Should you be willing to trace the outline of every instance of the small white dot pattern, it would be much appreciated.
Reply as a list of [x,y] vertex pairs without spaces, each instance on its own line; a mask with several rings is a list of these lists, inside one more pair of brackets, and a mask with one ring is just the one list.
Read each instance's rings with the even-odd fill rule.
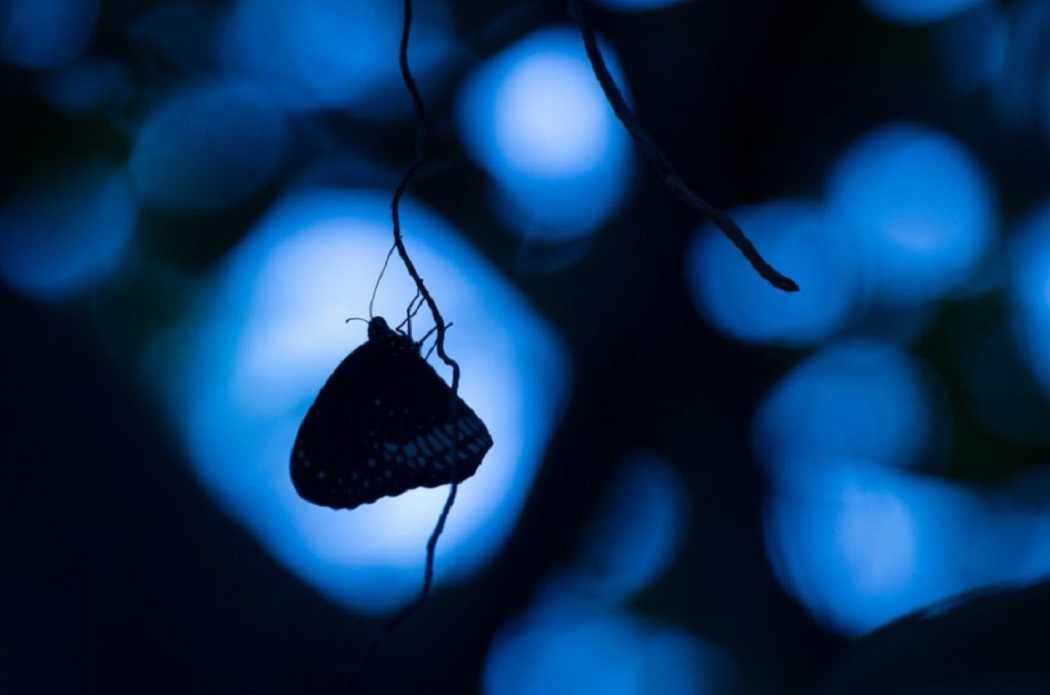
[[299,428],[291,458],[291,477],[299,495],[313,503],[339,509],[350,509],[386,496],[394,496],[418,487],[435,487],[465,480],[473,474],[494,442],[481,419],[448,386],[420,354],[419,346],[404,334],[392,330],[383,318],[376,317],[369,322],[368,341],[346,357],[322,388]]

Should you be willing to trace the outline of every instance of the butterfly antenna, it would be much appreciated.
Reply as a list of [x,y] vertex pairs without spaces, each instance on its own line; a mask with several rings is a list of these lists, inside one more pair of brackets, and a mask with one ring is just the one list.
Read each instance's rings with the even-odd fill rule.
[[392,244],[386,256],[380,272],[376,280],[370,300],[369,305],[369,317],[374,319],[374,313],[373,309],[378,290],[393,254],[396,249],[396,244]]
[[411,335],[411,321],[416,315],[423,305],[423,299],[417,289],[416,295],[409,304],[406,313],[406,318],[396,327],[399,332],[402,327],[407,325],[409,338]]
[[348,323],[352,321],[361,321],[366,323],[368,325],[369,321],[370,320],[358,317],[350,317],[345,320],[345,323]]

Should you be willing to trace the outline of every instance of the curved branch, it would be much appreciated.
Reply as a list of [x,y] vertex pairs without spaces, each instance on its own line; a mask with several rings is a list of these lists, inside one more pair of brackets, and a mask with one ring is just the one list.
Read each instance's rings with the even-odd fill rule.
[[592,28],[584,15],[580,0],[566,0],[569,12],[578,24],[587,56],[597,80],[616,115],[672,194],[685,204],[711,219],[731,242],[738,248],[756,271],[774,287],[787,292],[795,292],[799,290],[797,283],[778,271],[764,259],[747,236],[731,218],[717,208],[711,205],[688,186],[677,173],[667,157],[644,130],[637,117],[624,98],[605,61]]
[[[394,245],[408,273],[416,285],[418,293],[432,313],[436,332],[435,345],[439,358],[452,369],[452,382],[453,416],[456,408],[460,369],[458,363],[446,354],[444,342],[447,326],[436,303],[410,257],[404,243],[400,222],[400,203],[413,177],[425,162],[427,129],[425,106],[408,62],[408,47],[413,15],[412,0],[403,0],[404,15],[399,50],[399,65],[402,78],[413,102],[415,134],[415,157],[404,173],[392,196],[391,207]],[[458,484],[452,483],[446,501],[427,543],[423,586],[415,599],[395,614],[371,640],[354,672],[341,689],[342,693],[353,693],[371,655],[377,648],[383,636],[393,631],[425,604],[432,588],[436,547],[456,497]],[[455,456],[458,437],[453,442],[452,456]]]

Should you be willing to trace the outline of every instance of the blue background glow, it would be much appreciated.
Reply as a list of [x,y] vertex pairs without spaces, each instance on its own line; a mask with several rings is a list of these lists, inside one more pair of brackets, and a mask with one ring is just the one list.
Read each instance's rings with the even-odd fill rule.
[[985,172],[972,156],[952,138],[927,127],[908,123],[894,123],[882,127],[858,140],[842,155],[829,173],[828,190],[831,223],[836,233],[850,239],[863,262],[863,278],[868,292],[878,301],[905,304],[937,298],[954,289],[967,280],[995,237],[995,199]]
[[810,476],[804,485],[779,486],[769,500],[766,517],[767,539],[770,556],[779,579],[820,621],[847,634],[861,634],[918,609],[982,586],[1028,583],[1050,572],[1050,545],[1044,536],[1050,522],[1050,496],[1018,506],[1015,494],[1007,490],[994,497],[980,496],[960,485],[916,477],[861,460],[827,459],[807,464]]
[[130,87],[128,71],[121,65],[113,61],[98,59],[79,60],[67,66],[51,71],[43,82],[43,90],[52,101],[67,111],[77,114],[84,114],[104,106],[107,100],[127,91]]
[[638,695],[655,692],[671,695],[703,695],[721,692],[718,676],[711,674],[721,666],[719,653],[691,635],[656,622],[613,613],[595,617],[578,616],[507,627],[492,647],[483,682],[483,692],[489,695],[572,695],[583,692],[598,692],[613,695]]
[[[595,81],[576,32],[568,29],[547,29],[528,36],[482,66],[467,82],[459,98],[459,130],[472,157],[492,176],[498,188],[499,208],[506,224],[533,239],[559,241],[590,233],[610,218],[623,204],[630,178],[629,141]],[[605,48],[606,58],[614,74],[618,74],[614,55]]]
[[790,296],[774,288],[750,270],[749,264],[712,224],[706,225],[694,239],[685,257],[686,271],[694,299],[707,320],[728,335],[750,342],[772,342],[794,345],[806,344],[828,337],[843,323],[852,308],[857,288],[858,262],[846,239],[828,222],[821,206],[816,203],[789,200],[772,202],[732,211],[733,218],[744,228],[768,261],[806,288],[805,292]]
[[635,454],[617,469],[613,483],[591,521],[572,566],[548,578],[538,591],[533,613],[538,614],[589,612],[614,607],[630,600],[657,580],[674,564],[683,545],[691,514],[691,503],[683,489],[683,482],[677,472],[654,454]]
[[[288,480],[288,457],[298,424],[329,372],[366,337],[362,323],[343,323],[348,316],[367,312],[367,298],[390,243],[387,193],[316,191],[299,192],[277,206],[222,268],[215,279],[214,301],[172,346],[158,345],[154,365],[174,359],[185,366],[170,385],[169,402],[182,423],[198,476],[224,507],[257,535],[263,544],[300,576],[342,604],[362,613],[388,613],[414,597],[420,586],[426,541],[447,495],[447,489],[420,489],[345,513],[318,507],[299,499]],[[457,318],[446,343],[464,369],[459,392],[485,420],[496,443],[476,475],[463,484],[437,553],[436,574],[438,582],[473,574],[499,549],[518,515],[565,394],[569,368],[554,336],[505,282],[442,221],[411,202],[403,207],[403,227],[414,261],[443,300],[442,309]],[[376,316],[400,317],[414,293],[410,280],[395,263],[384,278],[376,303]]]
[[[411,104],[401,90],[396,57],[401,24],[399,5],[381,0],[302,0],[296,3],[277,0],[238,0],[227,14],[218,36],[217,51],[224,66],[233,74],[265,83],[290,105],[300,108],[348,108],[362,115],[388,114],[393,108],[407,112]],[[450,49],[446,26],[448,22],[443,1],[431,0],[416,7],[412,44],[412,62],[417,75],[426,75],[428,67]]]
[[832,346],[797,366],[770,391],[758,409],[754,426],[756,448],[761,460],[770,463],[770,474],[777,478],[790,477],[803,486],[809,471],[792,469],[804,457],[821,461],[827,458],[867,460],[890,466],[905,467],[917,462],[929,443],[934,418],[931,400],[918,365],[903,351],[875,342],[851,342]]
[[947,19],[955,14],[982,4],[987,0],[862,0],[865,5],[873,12],[887,19],[907,24],[919,24]]
[[1011,305],[1014,319],[1012,323],[1017,344],[1045,394],[1050,394],[1050,203],[1043,203],[1022,219],[1010,244],[1008,253],[1011,272]]
[[1024,513],[999,499],[983,497],[965,486],[910,474],[905,467],[917,461],[938,428],[924,375],[905,353],[883,344],[854,342],[833,346],[797,366],[773,389],[759,409],[754,428],[757,453],[773,484],[766,515],[768,549],[779,578],[821,621],[850,635],[867,632],[907,613],[965,591],[990,584],[1027,582],[1050,569],[1050,546],[1037,535],[1050,516],[1050,496],[1029,502]]
[[17,196],[0,209],[0,273],[9,285],[34,298],[51,301],[68,299],[94,287],[117,268],[132,238],[138,213],[137,204],[125,173],[106,163],[96,163],[78,171],[55,175],[52,185],[28,190]]
[[595,519],[580,554],[579,573],[573,578],[587,586],[585,594],[604,597],[608,600],[626,600],[661,576],[673,563],[679,553],[689,521],[689,501],[683,489],[680,477],[667,463],[652,455],[638,455],[629,460],[617,477],[602,508]]
[[156,206],[178,210],[201,211],[236,203],[262,186],[277,170],[284,152],[287,133],[284,113],[269,94],[258,86],[244,83],[223,82],[199,84],[184,88],[164,101],[150,116],[142,128],[129,162],[129,170],[143,198]]
[[17,65],[33,68],[54,68],[70,62],[80,55],[91,38],[99,9],[98,0],[4,0],[0,5],[0,48],[5,59]]
[[596,0],[596,4],[601,5],[613,10],[632,11],[657,10],[679,4],[688,0]]
[[633,694],[654,692],[693,694],[726,692],[734,678],[732,663],[722,651],[691,633],[662,622],[633,615],[622,606],[660,578],[678,557],[689,515],[689,502],[680,477],[666,462],[653,454],[635,454],[620,466],[572,566],[548,576],[524,614],[503,627],[490,647],[483,680],[483,693],[525,695],[590,692]]
[[[691,188],[731,215],[768,260],[802,286],[798,294],[775,291],[703,215],[681,204],[647,163],[604,99],[566,4],[416,0],[408,58],[427,109],[427,155],[401,206],[407,247],[451,327],[447,347],[462,366],[461,394],[488,424],[496,443],[475,475],[463,483],[437,551],[437,584],[424,609],[382,641],[361,689],[368,692],[609,693],[749,693],[822,691],[824,676],[897,630],[868,634],[915,610],[903,631],[966,615],[965,591],[997,587],[1004,606],[1030,581],[1050,598],[1050,28],[1050,0],[852,0],[795,8],[767,3],[595,0],[591,17],[612,71],[644,127]],[[0,692],[140,692],[163,671],[177,692],[331,692],[375,627],[418,595],[430,536],[449,489],[417,489],[347,512],[318,507],[296,496],[287,465],[302,416],[335,366],[365,340],[370,294],[391,241],[391,195],[414,150],[413,108],[398,68],[403,4],[390,0],[165,0],[150,4],[88,0],[0,0],[0,82],[5,88],[0,186],[0,302],[3,312],[3,544],[17,576],[0,571],[0,612],[13,639],[0,640]],[[929,664],[952,673],[981,665],[933,638],[870,666]],[[396,256],[380,286],[375,311],[397,324],[416,291]],[[1042,644],[997,608],[976,626],[1010,644]],[[426,309],[412,325],[417,338],[431,326]]]

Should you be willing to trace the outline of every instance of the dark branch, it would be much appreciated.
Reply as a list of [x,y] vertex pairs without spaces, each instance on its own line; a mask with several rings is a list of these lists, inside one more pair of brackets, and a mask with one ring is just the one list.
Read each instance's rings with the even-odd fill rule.
[[384,625],[382,629],[373,636],[352,675],[344,684],[340,691],[344,695],[349,695],[356,691],[356,687],[371,657],[384,637],[397,628],[414,613],[423,606],[427,599],[433,580],[433,560],[438,540],[443,530],[457,494],[458,484],[452,483],[444,506],[437,523],[427,543],[427,556],[423,587],[415,599],[403,608]]
[[[404,14],[399,51],[399,61],[401,76],[413,102],[415,135],[415,157],[403,175],[393,194],[391,204],[394,245],[408,273],[416,285],[418,294],[430,309],[435,325],[435,346],[440,359],[453,370],[451,386],[454,414],[460,374],[459,364],[446,354],[444,343],[446,324],[436,303],[410,257],[404,243],[400,222],[400,203],[413,177],[425,162],[427,129],[425,106],[408,62],[408,48],[413,13],[412,0],[403,0]],[[357,667],[342,689],[344,693],[352,693],[371,656],[384,636],[397,628],[426,602],[432,588],[436,547],[456,497],[458,484],[453,483],[441,513],[427,544],[423,587],[415,599],[391,618],[371,640]],[[418,308],[413,310],[414,298],[408,309],[408,321]],[[455,447],[458,443],[458,437],[454,441],[452,454],[455,458]]]
[[637,117],[627,103],[611,74],[605,61],[592,28],[584,15],[580,0],[566,0],[570,13],[578,24],[586,52],[593,71],[607,99],[617,116],[664,183],[679,200],[711,219],[725,235],[742,253],[756,271],[773,286],[787,292],[795,292],[799,290],[797,283],[779,272],[764,259],[751,241],[733,220],[703,199],[684,182],[674,169],[670,161],[643,129]]
[[412,17],[412,0],[404,0],[404,20],[400,44],[399,61],[402,78],[413,102],[415,118],[416,148],[415,157],[396,188],[391,202],[394,242],[398,253],[405,267],[430,310],[437,330],[436,347],[439,358],[453,370],[451,388],[455,395],[458,391],[460,369],[458,363],[446,354],[444,345],[445,331],[445,322],[436,303],[426,287],[414,264],[409,256],[403,240],[400,223],[399,204],[412,178],[424,163],[426,152],[426,136],[427,132],[425,106],[414,77],[411,72],[408,60],[408,48]]

